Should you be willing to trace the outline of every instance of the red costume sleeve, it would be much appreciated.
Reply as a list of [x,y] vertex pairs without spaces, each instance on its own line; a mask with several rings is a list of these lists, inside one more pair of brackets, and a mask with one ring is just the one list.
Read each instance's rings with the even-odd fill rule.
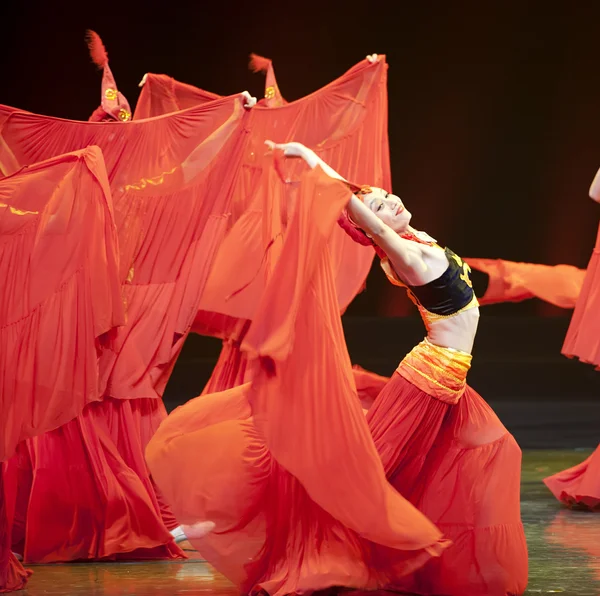
[[567,309],[573,308],[578,299],[586,272],[571,265],[559,265],[553,266],[507,261],[499,259],[468,259],[463,259],[474,269],[481,271],[489,275],[489,284],[484,296],[478,298],[481,305],[486,305],[504,302],[517,302],[532,298],[538,298],[557,306]]

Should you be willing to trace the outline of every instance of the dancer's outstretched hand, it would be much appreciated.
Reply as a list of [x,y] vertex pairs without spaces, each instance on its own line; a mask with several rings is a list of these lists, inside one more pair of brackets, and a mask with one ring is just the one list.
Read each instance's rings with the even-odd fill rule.
[[271,150],[278,149],[283,151],[285,156],[290,157],[299,157],[304,158],[308,151],[309,151],[307,147],[302,144],[298,142],[294,142],[282,143],[278,144],[266,139],[265,143]]
[[245,99],[244,108],[249,109],[256,105],[257,101],[256,97],[251,96],[249,92],[244,90],[241,94],[241,96]]
[[377,54],[374,54],[366,56],[367,61],[371,63],[372,64],[378,61],[378,56]]
[[139,84],[138,83],[138,87],[143,87],[147,80],[148,74],[147,72],[143,77]]

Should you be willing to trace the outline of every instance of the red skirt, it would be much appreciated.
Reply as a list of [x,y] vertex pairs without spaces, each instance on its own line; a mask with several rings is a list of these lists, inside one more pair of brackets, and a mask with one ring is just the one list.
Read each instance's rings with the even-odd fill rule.
[[600,445],[585,461],[573,467],[543,479],[546,485],[558,500],[569,507],[585,508],[595,511],[600,510]]
[[[212,565],[237,585],[243,593],[281,595],[305,593],[336,586],[371,589],[390,584],[392,580],[412,571],[431,557],[439,556],[448,544],[428,521],[403,499],[391,491],[379,516],[372,516],[372,532],[376,534],[392,523],[402,527],[404,547],[390,548],[363,538],[314,501],[300,481],[275,460],[253,418],[249,401],[250,383],[223,392],[199,397],[174,411],[161,426],[149,444],[146,454],[153,474],[165,492],[192,543]],[[215,531],[205,536],[195,536],[191,526],[204,520],[216,523]],[[348,493],[356,492],[356,486],[348,485]],[[347,505],[339,503],[341,512]],[[198,457],[208,452],[211,457]]]
[[12,552],[11,545],[11,529],[14,510],[14,505],[16,489],[16,476],[8,470],[6,462],[0,462],[0,593],[24,589],[28,578],[31,574],[30,570],[24,569]]
[[600,237],[600,226],[599,226],[596,244],[589,262],[585,278],[561,352],[568,357],[575,357],[600,369]]
[[396,372],[378,397],[367,415],[367,420],[389,480],[396,489],[432,521],[454,544],[439,558],[430,560],[424,567],[394,586],[414,594],[463,596],[470,595],[500,596],[524,593],[527,583],[528,565],[526,541],[520,515],[520,489],[521,451],[516,442],[484,400],[468,385],[457,403],[452,405],[429,395]]
[[144,449],[166,414],[162,401],[155,399],[124,400],[107,398],[101,402],[90,404],[79,417],[57,429],[27,441],[9,464],[18,468],[19,478],[13,545],[16,552],[21,552],[27,562],[42,563],[97,559],[177,559],[186,556],[174,543],[168,530],[178,525],[153,483],[144,458]]

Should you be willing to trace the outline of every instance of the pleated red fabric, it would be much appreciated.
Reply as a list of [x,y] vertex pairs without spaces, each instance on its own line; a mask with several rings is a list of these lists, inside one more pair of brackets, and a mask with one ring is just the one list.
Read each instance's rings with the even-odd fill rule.
[[108,182],[101,152],[96,146],[85,149],[24,168],[0,181],[0,277],[3,281],[0,295],[0,592],[22,589],[29,574],[17,561],[11,551],[11,537],[18,482],[15,468],[11,469],[7,462],[20,442],[60,426],[77,416],[87,404],[92,404],[102,396],[99,387],[98,353],[116,327],[125,323],[118,271],[117,237]]
[[[180,520],[189,526],[209,519],[216,524],[215,530],[202,538],[189,528],[190,540],[203,555],[245,593],[292,594],[339,586],[371,589],[387,585],[438,555],[449,545],[433,525],[387,484],[354,387],[352,371],[344,340],[328,242],[335,223],[350,196],[346,187],[317,169],[304,175],[279,255],[242,347],[257,366],[252,382],[219,393],[203,395],[172,412],[151,440],[146,453],[152,473]],[[246,267],[243,256],[233,253],[241,272]],[[210,447],[213,458],[196,457]]]
[[589,457],[579,464],[544,479],[545,484],[559,501],[570,508],[578,508],[600,511],[600,445]]
[[395,587],[409,593],[427,596],[442,594],[453,596],[472,594],[499,596],[522,594],[527,586],[528,566],[527,546],[520,514],[520,485],[521,451],[516,442],[484,400],[468,385],[456,405],[450,405],[418,388],[396,372],[374,402],[366,418],[388,478],[392,485],[434,523],[454,543],[439,559],[430,561],[420,570],[397,583]]
[[106,334],[125,321],[118,273],[117,237],[109,190],[101,152],[96,146],[36,164],[0,181],[0,277],[3,281],[0,291],[0,419],[3,423],[0,438],[0,461],[12,455],[19,441],[59,426],[81,412],[85,405],[100,398],[98,363],[98,352],[107,342]]
[[[164,74],[147,73],[144,77],[140,94],[138,98],[134,115],[134,119],[140,119],[158,116],[201,105],[210,101],[223,98],[222,96],[176,80]],[[258,105],[264,105],[269,107],[286,104],[280,94],[271,60],[252,54],[251,58],[250,67],[254,72],[265,72],[265,90],[264,97],[259,100]]]
[[0,593],[23,590],[32,571],[24,569],[11,550],[10,539],[11,535],[17,486],[15,477],[7,471],[5,462],[0,462]]
[[[155,428],[166,415],[162,404],[149,402],[143,407],[133,407],[124,400],[159,400],[196,312],[213,256],[226,231],[233,200],[233,183],[239,164],[244,133],[242,99],[237,96],[160,118],[124,123],[75,122],[36,115],[0,106],[0,166],[5,173],[66,148],[96,142],[105,153],[119,239],[121,291],[127,308],[127,322],[100,354],[100,386],[104,398],[114,398],[110,407],[92,409],[84,414],[98,423],[87,423],[85,418],[74,422],[68,432],[51,434],[38,441],[37,454],[32,472],[35,479],[39,465],[48,466],[31,485],[33,491],[39,491],[39,500],[33,493],[16,507],[27,510],[28,539],[24,551],[29,560],[44,561],[106,557],[129,553],[131,557],[183,557],[182,551],[174,545],[167,530],[178,524],[153,486],[142,455],[151,432],[140,434],[143,429]],[[52,468],[71,466],[79,471],[78,483],[70,483],[69,501],[85,509],[89,501],[106,502],[110,495],[120,495],[120,516],[77,518],[72,528],[64,527],[60,551],[39,537],[43,533],[42,512],[32,508],[29,518],[28,503],[43,502],[43,494],[59,495],[64,490],[61,472],[51,473]],[[101,445],[105,455],[92,459],[84,456],[89,445]],[[121,540],[127,528],[135,527],[139,542]],[[135,502],[151,506],[141,517],[135,518]],[[102,425],[116,429],[116,434],[101,433]],[[61,462],[50,456],[57,452],[65,457]],[[137,450],[133,458],[128,449]]]
[[188,84],[180,82],[166,75],[160,74],[147,73],[144,78],[144,82],[136,104],[133,119],[139,120],[176,112],[192,107],[196,107],[211,101],[223,98],[218,94],[203,90]]
[[[143,456],[144,448],[166,414],[162,412],[154,413],[155,424],[146,428],[139,428],[140,424],[152,419],[148,412],[136,416],[135,409],[152,410],[164,407],[161,401],[152,399],[123,400],[107,399],[88,406],[80,416],[57,429],[28,441],[17,463],[21,482],[31,477],[31,487],[21,486],[28,498],[17,499],[17,526],[13,538],[14,550],[21,553],[27,562],[43,563],[90,559],[134,559],[181,558],[182,554],[172,541],[171,536],[156,514],[159,508]],[[56,465],[56,462],[68,462],[68,466]]]
[[[331,166],[350,180],[365,180],[374,185],[390,189],[391,183],[387,129],[387,65],[383,56],[375,65],[364,60],[335,81],[307,97],[280,107],[254,107],[248,115],[248,143],[243,164],[243,177],[239,179],[236,196],[246,200],[235,215],[233,228],[218,255],[201,302],[201,307],[192,330],[202,334],[209,334],[239,343],[264,288],[261,273],[268,269],[267,260],[273,261],[291,207],[283,194],[276,203],[269,194],[273,192],[265,166],[265,139],[300,141],[316,150]],[[344,311],[357,294],[364,289],[374,254],[373,248],[355,244],[341,229],[335,228],[328,241],[334,273],[340,311]],[[233,351],[233,345],[224,347],[230,358],[220,357],[208,387],[213,391],[229,388],[231,379],[248,380],[246,357]],[[248,267],[243,271],[232,272],[232,251],[244,252]],[[296,169],[289,163],[284,166],[290,180],[296,179]],[[245,284],[252,284],[253,294],[237,292]],[[369,160],[362,159],[363,151],[371,156]],[[238,373],[232,373],[234,365],[238,367]]]
[[595,369],[600,370],[600,318],[598,314],[600,307],[600,225],[599,228],[596,243],[591,256],[581,290],[561,352],[568,357],[577,357],[582,361],[594,365]]
[[517,302],[533,298],[538,298],[559,307],[567,309],[574,308],[580,294],[586,271],[573,266],[564,264],[552,266],[546,265],[507,261],[500,259],[465,258],[464,260],[474,269],[481,271],[489,275],[489,284],[484,296],[478,298],[480,305],[486,305],[504,302]]

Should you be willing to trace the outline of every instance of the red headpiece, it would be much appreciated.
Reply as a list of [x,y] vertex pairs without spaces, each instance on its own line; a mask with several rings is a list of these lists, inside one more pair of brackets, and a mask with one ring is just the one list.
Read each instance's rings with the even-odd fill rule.
[[273,67],[271,60],[253,53],[250,56],[249,68],[255,73],[262,72],[266,74],[265,85],[265,92],[264,99],[259,100],[259,105],[265,105],[268,107],[280,107],[287,103],[282,96],[280,92],[277,84]]
[[116,120],[125,122],[131,120],[131,109],[125,96],[118,91],[114,77],[108,65],[108,56],[100,37],[94,31],[88,30],[86,34],[86,39],[90,52],[91,57],[96,66],[103,69],[101,105],[97,108],[89,119],[91,121],[97,121]]

